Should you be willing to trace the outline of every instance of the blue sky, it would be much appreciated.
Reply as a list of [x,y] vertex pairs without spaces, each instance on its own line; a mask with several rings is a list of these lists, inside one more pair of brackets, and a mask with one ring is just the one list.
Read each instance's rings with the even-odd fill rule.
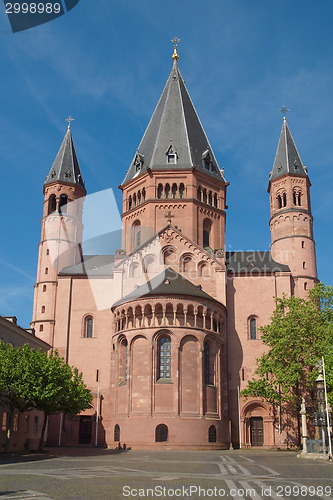
[[12,34],[2,3],[0,7],[1,71],[0,117],[1,233],[0,258],[0,315],[18,315],[19,324],[27,327],[31,319],[43,197],[42,188],[67,128],[65,119],[70,113],[75,119],[72,130],[83,176],[89,194],[112,187],[120,208],[121,194],[117,187],[123,179],[171,70],[172,38],[176,35],[181,39],[179,67],[219,163],[228,181],[227,250],[266,250],[270,246],[268,184],[268,174],[272,167],[282,123],[282,115],[278,110],[285,104],[290,110],[287,120],[302,159],[309,169],[319,277],[324,283],[333,285],[331,258],[333,251],[332,221],[333,109],[333,2],[320,0],[234,0],[181,1],[131,0],[81,0],[73,10],[52,22],[25,32]]

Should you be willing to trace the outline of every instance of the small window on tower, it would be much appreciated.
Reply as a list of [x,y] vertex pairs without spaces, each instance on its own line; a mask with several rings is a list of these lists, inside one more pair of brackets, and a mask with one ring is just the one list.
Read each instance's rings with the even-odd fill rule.
[[170,146],[166,153],[167,157],[167,163],[170,164],[176,164],[177,162],[177,154],[172,145],[170,145]]
[[253,340],[257,339],[257,320],[255,318],[251,318],[249,323],[250,329],[250,339]]
[[85,337],[88,338],[92,338],[93,336],[93,318],[91,317],[87,317],[85,321]]

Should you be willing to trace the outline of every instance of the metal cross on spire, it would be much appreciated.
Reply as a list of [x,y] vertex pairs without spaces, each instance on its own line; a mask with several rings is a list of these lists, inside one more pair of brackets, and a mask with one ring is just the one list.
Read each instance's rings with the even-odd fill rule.
[[284,119],[285,121],[286,117],[286,113],[289,112],[289,109],[286,108],[286,106],[284,106],[280,109],[278,110],[281,111],[283,113]]
[[71,122],[76,120],[72,118],[71,115],[66,119],[64,120],[68,122],[68,128],[70,131],[71,127]]
[[177,52],[177,46],[179,41],[180,43],[180,39],[179,38],[175,36],[172,40],[171,38],[171,42],[174,43],[174,50],[173,57],[172,55],[173,60],[178,60],[179,58],[179,56]]

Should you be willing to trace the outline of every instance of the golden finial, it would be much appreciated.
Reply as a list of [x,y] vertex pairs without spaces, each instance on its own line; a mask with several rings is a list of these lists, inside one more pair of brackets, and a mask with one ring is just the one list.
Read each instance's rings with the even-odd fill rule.
[[179,56],[177,52],[177,45],[179,41],[180,43],[180,39],[179,39],[175,36],[171,41],[173,44],[174,42],[174,51],[172,57],[172,58],[174,61],[179,59]]
[[71,128],[71,122],[76,120],[72,118],[71,115],[66,119],[64,120],[68,122],[68,130],[72,129]]

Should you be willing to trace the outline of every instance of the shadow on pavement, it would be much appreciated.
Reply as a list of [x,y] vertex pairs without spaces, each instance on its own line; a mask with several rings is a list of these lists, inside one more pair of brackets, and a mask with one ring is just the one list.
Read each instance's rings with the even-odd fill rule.
[[46,448],[41,452],[36,451],[36,452],[17,454],[14,453],[5,455],[6,454],[0,454],[0,465],[8,464],[35,462],[54,459],[54,458],[66,456],[71,457],[98,456],[106,456],[125,453],[129,450],[97,448],[87,447],[53,447],[51,448]]

